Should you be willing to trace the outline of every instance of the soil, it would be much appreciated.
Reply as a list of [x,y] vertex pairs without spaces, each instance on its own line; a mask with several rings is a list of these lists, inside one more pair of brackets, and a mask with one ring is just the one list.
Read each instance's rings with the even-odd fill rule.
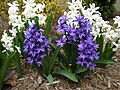
[[[51,85],[40,75],[39,75],[37,71],[30,67],[26,64],[24,64],[22,65],[23,71],[23,76],[21,77],[17,77],[19,76],[18,73],[15,73],[10,79],[6,81],[4,87],[3,85],[3,90],[120,90],[120,50],[118,50],[115,57],[116,57],[115,62],[116,60],[116,63],[112,65],[108,65],[105,69],[99,68],[97,68],[93,71],[87,75],[78,83],[76,83],[72,82],[65,78],[61,76],[55,77],[54,83],[55,84]],[[1,17],[0,18],[0,31],[6,30],[8,26],[7,21],[3,21]]]

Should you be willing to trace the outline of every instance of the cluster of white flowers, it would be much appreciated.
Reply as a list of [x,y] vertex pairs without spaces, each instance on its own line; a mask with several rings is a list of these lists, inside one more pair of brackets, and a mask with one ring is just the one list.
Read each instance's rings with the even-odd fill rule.
[[[25,23],[28,21],[29,22],[31,22],[31,18],[35,17],[39,17],[38,18],[39,25],[43,25],[45,24],[45,20],[48,18],[44,15],[42,14],[40,14],[44,11],[45,5],[43,2],[41,3],[36,4],[34,1],[36,0],[23,0],[23,3],[26,5],[21,8],[24,8],[24,11],[22,12],[20,12],[19,7],[19,5],[17,1],[15,1],[11,4],[12,3],[8,3],[9,7],[8,13],[9,15],[9,25],[12,25],[12,29],[10,29],[8,30],[10,34],[9,36],[6,32],[5,30],[2,36],[2,39],[1,40],[3,45],[6,49],[7,50],[11,52],[15,51],[14,50],[15,47],[17,49],[19,53],[21,53],[20,51],[20,47],[16,46],[15,46],[13,42],[14,38],[16,38],[18,30],[20,32],[23,27],[25,27]],[[33,19],[32,22],[34,22]]]
[[[109,40],[113,42],[111,43],[117,47],[112,50],[117,50],[118,47],[119,49],[120,43],[120,39],[116,44],[116,40],[119,38],[120,34],[120,16],[117,16],[112,20],[116,21],[113,23],[118,25],[117,28],[112,28],[114,27],[110,25],[109,22],[110,21],[104,21],[102,17],[101,18],[101,13],[98,11],[99,7],[95,7],[95,4],[93,3],[89,5],[89,8],[86,7],[82,5],[82,0],[72,0],[72,2],[68,2],[69,7],[68,5],[68,7],[70,11],[64,13],[68,18],[78,16],[76,15],[80,14],[84,16],[89,19],[90,22],[92,26],[92,32],[90,32],[94,35],[94,39],[96,39],[96,37],[101,35],[101,34],[105,36],[103,37],[107,39],[105,40]],[[71,23],[68,24],[73,24],[77,26],[77,23],[72,22],[72,21],[71,19]]]
[[14,26],[12,27],[17,27],[19,31],[20,29],[22,29],[20,28],[24,26],[24,22],[22,22],[21,16],[19,14],[19,8],[18,7],[19,5],[17,1],[14,1],[13,4],[9,3],[8,2],[9,8],[8,12],[9,16],[9,21],[10,19],[9,24],[10,25]]
[[35,0],[26,0],[28,1],[23,0],[23,3],[26,5],[22,8],[24,8],[24,11],[21,13],[25,16],[25,20],[27,20],[34,17],[38,17],[39,26],[40,25],[45,24],[45,20],[48,18],[42,14],[39,14],[44,11],[45,5],[42,1],[42,3],[37,3],[39,4],[34,3]]
[[9,35],[5,32],[7,31],[5,30],[2,36],[2,39],[1,40],[3,43],[2,42],[3,46],[7,49],[3,51],[3,52],[7,50],[11,52],[13,52],[14,51],[13,46],[13,41],[14,37],[8,36]]

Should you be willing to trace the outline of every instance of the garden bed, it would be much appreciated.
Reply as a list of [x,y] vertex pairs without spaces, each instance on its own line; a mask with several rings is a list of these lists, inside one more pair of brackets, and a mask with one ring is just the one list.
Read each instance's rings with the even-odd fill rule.
[[[29,66],[25,65],[21,66],[24,68],[23,76],[20,78],[15,79],[17,80],[10,80],[16,83],[16,85],[12,87],[13,86],[8,87],[8,85],[4,85],[5,90],[120,90],[120,51],[118,51],[116,55],[117,56],[116,63],[114,65],[110,65],[105,68],[106,69],[97,68],[92,72],[85,76],[79,83],[75,83],[70,81],[67,79],[63,77],[55,77],[55,84],[51,85],[42,77],[38,74],[37,75],[37,71],[33,70],[31,70]],[[15,74],[13,78],[16,77],[17,74]]]
[[[73,82],[62,76],[58,75],[59,76],[54,76],[53,71],[52,73],[54,77],[54,81],[53,84],[48,83],[49,79],[48,81],[37,72],[39,71],[34,68],[28,65],[26,60],[22,59],[21,60],[22,64],[21,68],[22,70],[22,75],[19,74],[21,74],[18,69],[17,71],[16,68],[17,67],[9,68],[5,76],[3,90],[120,90],[120,55],[120,50],[118,50],[115,56],[115,64],[111,65],[107,65],[107,67],[103,69],[98,67],[93,70],[89,70],[91,71],[85,75],[80,80],[78,83]],[[9,26],[2,20],[4,19],[0,18],[0,27],[1,27],[0,31],[6,30],[5,29]],[[55,57],[54,59],[49,58],[51,59],[49,60],[56,60],[56,57],[57,56],[52,56]],[[56,66],[56,62],[55,65],[53,68],[57,67]],[[60,49],[56,50],[54,51],[56,52]],[[47,77],[46,78],[50,75],[46,74]],[[68,66],[70,65],[69,63]],[[74,71],[73,73],[75,73]],[[88,69],[88,66],[87,67]]]

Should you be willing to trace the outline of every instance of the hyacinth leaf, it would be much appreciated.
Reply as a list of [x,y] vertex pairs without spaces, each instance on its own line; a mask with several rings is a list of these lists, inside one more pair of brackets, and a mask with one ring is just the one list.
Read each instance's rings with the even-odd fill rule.
[[71,52],[70,54],[71,50],[70,45],[69,44],[65,44],[63,48],[65,55],[66,57],[67,55],[67,59],[70,60]]
[[58,54],[60,50],[60,47],[57,47],[53,54],[53,56],[49,63],[48,69],[49,67],[48,71],[49,69],[49,73],[50,73],[55,62]]
[[6,72],[9,67],[11,62],[12,62],[13,58],[16,54],[16,50],[15,52],[11,53],[6,59],[2,67],[1,66],[0,75],[0,90],[1,90],[4,78]]
[[75,82],[78,82],[78,80],[76,76],[72,73],[66,70],[57,70],[53,72],[53,74],[57,74],[62,75]]
[[113,52],[113,48],[111,46],[111,42],[109,40],[106,44],[104,51],[101,53],[101,58],[110,58],[110,59],[114,56],[115,52],[114,50]]
[[45,36],[48,38],[50,31],[53,18],[53,16],[51,14],[48,18],[47,23],[45,30]]
[[38,20],[38,17],[34,17],[33,20],[35,21],[37,29],[38,28],[40,27]]
[[20,45],[20,47],[23,51],[23,45],[24,39],[24,35],[23,30],[22,32],[18,32],[18,37]]
[[0,51],[0,68],[1,68],[3,63],[5,60],[6,59],[4,54]]
[[112,58],[115,54],[117,52],[113,51],[112,51],[109,56],[109,58]]
[[1,41],[0,42],[0,51],[2,52],[3,51],[3,47]]
[[23,43],[24,41],[24,35],[23,30],[22,32],[18,32],[18,36],[21,42]]
[[110,64],[114,64],[116,62],[112,59],[103,59],[101,60],[102,59],[94,61],[95,64],[106,64],[104,65]]
[[106,53],[105,51],[104,53],[104,57],[107,58],[112,58],[111,55],[112,54],[114,54],[114,51],[112,51],[113,49],[112,48],[108,48]]
[[104,39],[103,35],[100,35],[100,38],[98,35],[96,39],[97,43],[98,45],[99,43],[99,47],[98,52],[102,53],[104,43]]
[[46,78],[47,78],[48,82],[51,84],[53,84],[53,77],[50,73]]
[[[63,62],[67,64],[66,59],[66,58],[59,50],[58,56]],[[53,43],[50,43],[50,45],[55,51],[56,47]]]
[[49,74],[48,69],[48,63],[46,59],[44,58],[42,58],[42,60],[43,72],[46,74],[44,75],[48,75]]
[[77,46],[74,42],[71,46],[71,54],[72,60],[71,61],[73,65],[76,65],[76,58],[78,57],[78,53]]
[[109,48],[111,48],[111,42],[109,40],[106,44],[105,49],[106,50]]
[[17,69],[20,73],[21,74],[22,74],[21,65],[19,52],[17,52],[14,58],[14,63]]
[[84,72],[88,70],[88,68],[87,67],[79,66],[78,66],[75,71],[76,74],[79,74]]
[[[61,59],[59,60],[57,60],[57,62],[61,68],[65,69],[63,70],[67,70],[67,69]],[[61,60],[61,61],[60,62],[60,60]]]

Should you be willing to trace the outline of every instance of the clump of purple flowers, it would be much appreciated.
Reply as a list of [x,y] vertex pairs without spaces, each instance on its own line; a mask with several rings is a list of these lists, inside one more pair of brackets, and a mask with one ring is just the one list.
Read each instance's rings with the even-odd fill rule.
[[98,52],[97,51],[98,47],[99,48],[98,44],[96,44],[93,40],[93,35],[90,33],[92,29],[92,25],[91,27],[89,20],[83,16],[79,15],[76,18],[75,16],[75,20],[71,21],[74,23],[70,24],[69,23],[70,20],[70,23],[72,18],[68,18],[65,16],[60,17],[59,21],[59,25],[57,27],[57,33],[62,32],[62,37],[61,35],[60,40],[56,40],[57,44],[55,45],[62,47],[63,47],[64,43],[65,44],[77,43],[78,47],[78,55],[79,55],[77,59],[77,64],[80,64],[82,66],[86,66],[90,68],[91,69],[95,67],[94,60],[98,60],[99,58],[98,54],[100,53]]
[[35,24],[33,24],[29,26],[26,30],[25,35],[24,46],[24,50],[22,50],[26,53],[28,53],[28,55],[27,59],[28,63],[33,64],[37,64],[39,68],[42,64],[41,58],[44,58],[46,55],[46,51],[49,50],[49,43],[45,36],[42,35],[42,31],[40,30],[38,30],[38,27],[37,29]]

